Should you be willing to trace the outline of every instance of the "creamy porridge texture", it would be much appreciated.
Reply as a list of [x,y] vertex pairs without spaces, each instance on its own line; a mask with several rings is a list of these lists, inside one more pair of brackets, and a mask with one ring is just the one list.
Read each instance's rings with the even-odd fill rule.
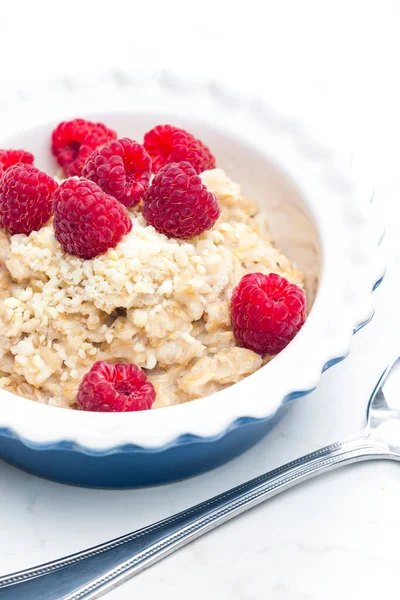
[[232,332],[229,307],[232,290],[246,273],[277,273],[303,288],[303,276],[271,242],[267,227],[267,216],[242,196],[240,188],[220,168],[201,172],[201,180],[219,201],[221,216],[212,228],[196,237],[186,240],[167,237],[147,223],[138,208],[131,208],[132,230],[112,249],[90,260],[85,260],[65,253],[57,240],[51,222],[33,233],[12,235],[0,229],[0,385],[5,389],[30,399],[56,406],[75,407],[77,391],[83,377],[97,360],[135,363],[144,369],[157,394],[152,408],[165,407],[208,395],[234,383],[258,369],[269,358],[237,346]]

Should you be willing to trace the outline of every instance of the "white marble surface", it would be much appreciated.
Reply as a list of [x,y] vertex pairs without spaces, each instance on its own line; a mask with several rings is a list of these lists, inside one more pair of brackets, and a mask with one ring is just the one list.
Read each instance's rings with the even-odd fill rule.
[[[176,1],[137,8],[136,3],[113,0],[114,13],[102,2],[69,2],[61,21],[54,9],[57,3],[20,1],[3,8],[0,23],[1,87],[10,89],[53,74],[94,71],[138,62],[142,65],[176,65],[225,76],[245,88],[257,89],[294,112],[302,114],[354,152],[354,161],[363,177],[372,179],[376,189],[376,202],[388,225],[384,246],[388,262],[388,275],[376,294],[376,314],[371,324],[355,336],[351,356],[325,374],[318,391],[298,401],[270,437],[228,465],[195,479],[163,487],[134,491],[97,491],[63,486],[35,478],[0,462],[0,573],[17,570],[109,539],[168,515],[311,450],[356,432],[364,424],[367,399],[375,381],[394,353],[400,350],[399,284],[400,266],[400,101],[398,57],[400,53],[399,6],[396,1],[345,2],[287,1],[233,3],[203,1],[194,18],[185,19],[182,7],[190,4]],[[400,465],[384,462],[350,467],[309,482],[274,499],[199,540],[109,594],[110,600],[163,597],[167,600],[240,599],[313,600],[396,598],[400,571],[398,544],[400,529]],[[146,26],[152,13],[154,30],[149,44]],[[96,6],[96,24],[87,25]],[[107,30],[108,43],[99,43]]]

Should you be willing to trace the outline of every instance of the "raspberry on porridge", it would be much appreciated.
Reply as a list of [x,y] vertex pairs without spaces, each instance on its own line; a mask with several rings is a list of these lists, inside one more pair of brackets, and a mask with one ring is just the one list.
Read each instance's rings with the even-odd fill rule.
[[151,159],[142,145],[128,138],[123,138],[116,140],[112,140],[92,153],[84,165],[82,176],[94,182],[105,192],[114,197],[126,206],[132,207],[139,203],[149,186],[151,174]]
[[185,161],[192,165],[197,174],[215,167],[215,159],[208,147],[190,133],[182,129],[167,124],[157,126],[145,134],[144,139],[144,147],[151,157],[152,161],[153,172],[156,173],[163,167],[172,162],[180,162]]
[[95,123],[82,119],[73,119],[75,120],[60,123],[52,133],[52,142],[51,149],[53,154],[59,165],[64,171],[67,176],[76,176],[80,175],[86,161],[95,149],[109,141],[116,138],[115,132],[109,129],[103,123]]
[[113,197],[103,192],[99,186],[90,180],[71,178],[61,183],[53,197],[54,219],[53,225],[55,236],[65,252],[84,259],[91,259],[115,247],[125,234],[131,230],[132,223],[125,207]]
[[171,163],[159,170],[154,179],[150,188],[145,194],[142,212],[147,223],[151,225],[159,232],[169,237],[184,239],[192,238],[212,228],[220,215],[220,210],[218,202],[214,194],[207,189],[192,166],[186,162]]
[[77,403],[83,410],[107,412],[126,412],[150,409],[155,399],[155,393],[154,386],[148,381],[145,373],[136,364],[115,364],[98,360],[83,378],[78,390]]
[[34,161],[34,156],[30,153],[23,150],[0,150],[0,178],[4,171],[17,163],[30,164],[32,165]]
[[30,164],[17,163],[5,170],[0,180],[0,227],[6,228],[13,234],[22,233],[29,235],[32,231],[40,229],[44,224],[48,222],[52,214],[52,203],[53,195],[57,187],[56,181]]
[[[81,257],[69,253],[68,247],[52,221],[30,234],[11,235],[7,229],[0,230],[0,387],[17,394],[53,406],[94,410],[133,410],[165,407],[207,396],[239,381],[269,361],[272,357],[250,349],[251,344],[241,343],[236,312],[235,323],[231,323],[231,296],[247,273],[259,273],[258,285],[264,285],[262,278],[272,273],[286,279],[291,290],[299,290],[293,295],[304,300],[303,275],[272,243],[264,214],[251,202],[243,197],[239,186],[218,168],[203,171],[199,178],[190,166],[196,180],[194,188],[211,202],[219,202],[219,220],[213,219],[199,235],[185,239],[168,237],[148,223],[139,208],[115,210],[123,221],[117,238],[97,251]],[[97,218],[102,227],[108,227],[103,211],[109,197],[94,184],[83,179],[70,179],[71,184],[62,184],[57,194],[65,188],[65,202],[71,202],[71,219],[80,218],[73,190],[90,185],[99,190],[100,203],[97,216],[89,210],[88,225]],[[290,314],[293,336],[304,320],[304,306],[300,301],[302,314],[298,318]],[[260,290],[248,290],[241,298],[247,302],[245,309],[251,316],[253,309],[249,303]],[[265,300],[257,296],[258,310],[270,317],[269,308],[261,305]],[[82,221],[81,239],[74,239],[74,244],[85,246],[85,228]],[[108,386],[107,399],[98,401],[98,390]],[[270,333],[289,332],[281,324]],[[274,311],[283,319],[286,305]],[[111,383],[117,378],[127,377],[123,385]],[[74,231],[67,221],[62,232]],[[245,316],[239,316],[239,326],[247,323]],[[158,208],[153,192],[154,210]],[[140,395],[145,388],[147,396]],[[67,210],[63,218],[69,219]]]
[[289,283],[287,279],[273,272],[267,275],[258,272],[245,275],[233,291],[231,299],[231,315],[233,332],[239,345],[253,350],[261,355],[275,355],[285,348],[303,326],[306,318],[306,297],[304,292],[299,286]]

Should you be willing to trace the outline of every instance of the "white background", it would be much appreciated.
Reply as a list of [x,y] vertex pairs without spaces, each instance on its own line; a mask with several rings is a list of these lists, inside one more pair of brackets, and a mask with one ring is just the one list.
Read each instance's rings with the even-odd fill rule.
[[[184,508],[306,452],[356,432],[364,424],[367,399],[377,377],[395,352],[400,350],[400,283],[400,4],[397,0],[275,1],[166,1],[52,2],[22,0],[0,4],[0,93],[24,87],[50,77],[99,73],[117,67],[171,67],[222,77],[243,90],[262,93],[273,104],[307,119],[352,155],[360,174],[375,186],[375,201],[388,226],[384,244],[389,273],[376,295],[376,316],[370,325],[355,336],[351,356],[324,375],[318,391],[298,401],[273,434],[240,458],[215,471],[187,482],[136,491],[98,491],[72,488],[37,479],[0,462],[0,573],[5,573],[51,559],[115,537]],[[316,600],[391,598],[399,598],[400,466],[384,463],[350,467],[313,481],[272,500],[187,547],[110,594],[111,600],[163,597],[167,600],[237,599]]]

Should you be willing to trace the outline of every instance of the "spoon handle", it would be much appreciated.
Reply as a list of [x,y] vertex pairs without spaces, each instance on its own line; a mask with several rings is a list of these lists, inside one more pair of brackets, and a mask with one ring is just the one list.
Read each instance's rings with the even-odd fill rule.
[[341,465],[365,460],[391,457],[389,450],[371,440],[366,429],[360,436],[328,446],[271,471],[173,516],[109,542],[37,567],[0,577],[0,600],[31,600],[39,598],[43,600],[91,600],[100,596],[191,541],[221,524],[279,493],[318,474],[326,472]]

